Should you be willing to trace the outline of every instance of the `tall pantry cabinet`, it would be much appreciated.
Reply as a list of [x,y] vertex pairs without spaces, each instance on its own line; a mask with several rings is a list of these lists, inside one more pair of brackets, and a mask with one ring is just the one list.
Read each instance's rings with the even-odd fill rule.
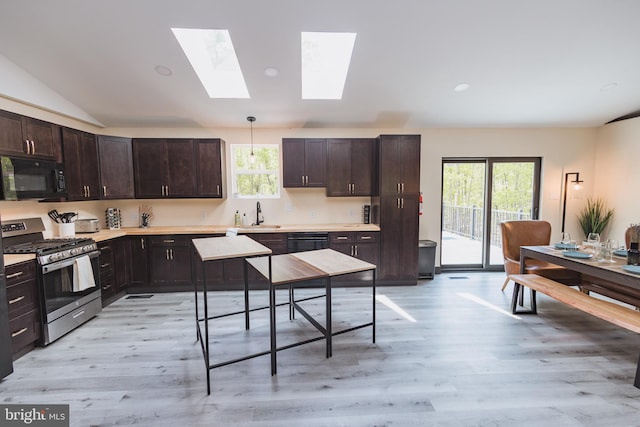
[[378,281],[382,284],[412,285],[417,284],[418,272],[419,211],[420,159],[421,135],[380,135],[377,139],[378,176],[376,194],[372,199],[372,221],[380,226],[380,259],[377,275]]

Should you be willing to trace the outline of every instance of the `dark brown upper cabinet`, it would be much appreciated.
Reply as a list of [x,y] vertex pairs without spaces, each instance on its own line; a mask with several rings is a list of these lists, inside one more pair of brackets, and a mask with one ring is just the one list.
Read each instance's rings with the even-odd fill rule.
[[69,201],[88,200],[96,200],[100,199],[100,190],[98,154],[97,143],[95,135],[66,127],[62,129],[62,139],[67,189],[67,198]]
[[326,187],[326,161],[327,139],[284,138],[282,142],[283,152],[283,187],[287,188],[308,187]]
[[224,189],[223,168],[223,141],[216,139],[133,139],[133,149],[135,180],[135,198],[222,198]]
[[224,158],[224,143],[219,139],[196,139],[195,143],[197,174],[196,191],[197,197],[223,198],[223,192],[225,187]]
[[420,135],[381,135],[379,138],[379,179],[380,196],[388,195],[417,194],[420,192],[419,186],[420,168]]
[[61,131],[58,125],[44,121],[4,111],[0,111],[0,154],[22,157],[31,157],[62,162]]
[[374,187],[374,161],[375,139],[365,138],[357,139],[327,139],[327,196],[372,196]]
[[135,197],[132,149],[132,142],[131,138],[99,135],[97,138],[100,168],[100,187],[101,199],[132,199]]

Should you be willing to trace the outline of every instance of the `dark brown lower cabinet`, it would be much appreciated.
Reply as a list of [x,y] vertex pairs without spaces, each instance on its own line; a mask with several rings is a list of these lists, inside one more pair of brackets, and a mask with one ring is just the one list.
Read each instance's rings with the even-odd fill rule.
[[161,236],[152,236],[148,238],[149,244],[149,284],[153,287],[159,286],[179,290],[184,290],[186,286],[192,285],[191,252],[191,236],[173,235],[165,235]]
[[[329,232],[329,247],[334,250],[354,257],[373,264],[377,266],[379,262],[379,232]],[[372,272],[360,272],[339,276],[332,278],[332,284],[344,286],[353,285],[364,285],[368,286],[372,281]]]
[[132,236],[127,238],[128,242],[129,258],[129,279],[128,284],[130,288],[144,287],[148,286],[148,246],[147,237],[141,236]]
[[25,354],[33,348],[42,335],[41,329],[40,306],[36,273],[37,266],[35,260],[16,264],[5,267],[9,321],[12,351],[14,360]]

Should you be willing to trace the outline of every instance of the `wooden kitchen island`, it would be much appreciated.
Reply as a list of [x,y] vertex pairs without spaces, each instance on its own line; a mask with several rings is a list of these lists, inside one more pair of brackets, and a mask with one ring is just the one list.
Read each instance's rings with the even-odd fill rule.
[[[208,309],[206,276],[202,292],[204,313],[200,318],[198,299],[198,289],[194,285],[197,338],[200,342],[207,369],[207,394],[210,394],[210,370],[219,367],[268,354],[271,356],[271,375],[277,374],[277,352],[286,349],[323,339],[326,339],[326,358],[332,357],[332,336],[367,327],[372,326],[372,341],[375,342],[375,276],[376,266],[330,249],[327,249],[271,256],[271,250],[246,236],[230,236],[193,239],[193,246],[203,263],[224,259],[245,258],[245,269],[244,310],[211,317]],[[269,307],[270,349],[231,360],[211,364],[209,342],[209,321],[221,317],[241,314],[245,314],[245,330],[250,328],[249,312]],[[372,271],[372,316],[370,321],[339,331],[333,331],[331,312],[331,277],[362,271]],[[320,336],[278,348],[276,342],[276,289],[283,286],[288,286],[289,292],[289,306],[290,320],[294,315],[294,311],[298,311],[317,329],[321,332]],[[296,283],[315,279],[323,279],[325,283],[325,293],[311,298],[326,297],[325,322],[324,326],[306,311],[299,303],[311,299],[296,300],[294,292]],[[250,310],[247,274],[248,266],[252,266],[269,281],[269,306]]]

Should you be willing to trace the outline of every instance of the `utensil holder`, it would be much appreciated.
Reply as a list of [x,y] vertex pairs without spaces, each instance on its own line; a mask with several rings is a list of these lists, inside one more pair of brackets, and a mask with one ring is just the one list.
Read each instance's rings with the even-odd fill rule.
[[75,236],[75,223],[59,223],[58,226],[58,233],[59,237],[71,237]]

